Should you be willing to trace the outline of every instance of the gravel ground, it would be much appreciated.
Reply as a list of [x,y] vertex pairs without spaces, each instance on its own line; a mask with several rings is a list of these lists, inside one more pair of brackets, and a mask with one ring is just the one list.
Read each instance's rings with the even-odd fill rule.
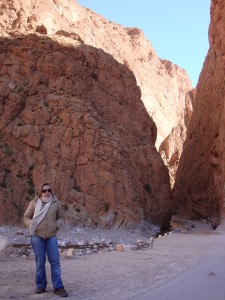
[[[149,247],[141,250],[131,250],[130,247],[124,247],[124,251],[114,251],[110,252],[100,251],[98,253],[69,259],[61,258],[62,276],[65,287],[68,292],[71,299],[98,300],[103,299],[112,300],[116,299],[123,300],[127,300],[147,292],[152,291],[195,265],[201,257],[216,250],[220,245],[222,233],[211,230],[211,225],[195,221],[191,221],[177,220],[179,226],[170,234],[154,239],[153,250]],[[59,299],[52,292],[49,264],[47,264],[48,282],[47,294],[39,295],[34,294],[35,285],[34,281],[35,265],[34,259],[29,259],[24,256],[19,257],[15,256],[5,255],[4,248],[0,253],[0,299]],[[146,234],[123,230],[96,230],[84,228],[64,228],[59,235],[59,241],[71,240],[76,241],[99,239],[111,240],[126,245],[134,243],[139,239],[144,240],[148,239]],[[12,227],[5,226],[0,228],[0,249],[11,244],[29,243],[28,231],[24,228]],[[22,230],[24,235],[17,235]]]
[[[74,244],[80,242],[93,241],[102,241],[100,240],[110,241],[116,244],[134,244],[138,240],[147,241],[150,236],[154,236],[156,233],[158,228],[154,231],[148,231],[148,233],[139,231],[135,232],[130,230],[114,230],[98,229],[94,229],[79,227],[70,227],[64,225],[57,235],[59,244],[68,242]],[[26,245],[30,244],[30,238],[28,229],[24,227],[6,226],[0,226],[0,235],[6,240],[8,245]]]

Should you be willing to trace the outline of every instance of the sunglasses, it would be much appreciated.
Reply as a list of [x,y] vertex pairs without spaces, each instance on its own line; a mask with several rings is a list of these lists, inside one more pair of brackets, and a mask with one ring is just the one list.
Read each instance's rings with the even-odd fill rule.
[[50,194],[51,190],[52,189],[44,189],[40,192],[43,193],[49,192]]

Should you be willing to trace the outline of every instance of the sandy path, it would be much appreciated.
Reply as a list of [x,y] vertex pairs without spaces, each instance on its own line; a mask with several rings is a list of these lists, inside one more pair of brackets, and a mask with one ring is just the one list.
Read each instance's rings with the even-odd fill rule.
[[218,236],[213,240],[210,236],[208,242],[212,242],[216,243],[201,256],[197,263],[181,274],[173,278],[155,290],[140,294],[131,300],[147,300],[151,299],[158,300],[190,300],[188,299],[197,300],[225,300],[225,235],[222,236]]
[[[170,278],[174,280],[182,276],[189,270],[196,267],[201,260],[217,253],[222,254],[221,249],[224,249],[224,236],[220,234],[214,234],[172,234],[155,240],[153,249],[133,250],[126,250],[123,252],[100,253],[74,259],[61,259],[63,281],[71,299],[99,300],[102,299],[112,300],[143,299],[144,295],[150,299],[155,299],[165,300],[162,298],[149,298],[149,292],[157,291],[157,288],[162,287],[170,282]],[[35,264],[33,260],[28,260],[22,257],[12,259],[0,257],[0,299],[60,299],[53,294],[50,280],[50,276],[48,273],[49,283],[47,294],[39,295],[34,295],[34,272]],[[220,300],[218,297],[214,300]]]

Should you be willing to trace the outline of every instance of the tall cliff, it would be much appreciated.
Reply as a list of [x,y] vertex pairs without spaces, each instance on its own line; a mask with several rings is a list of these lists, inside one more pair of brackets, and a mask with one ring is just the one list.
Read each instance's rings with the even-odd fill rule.
[[[170,219],[171,203],[171,195],[168,173],[159,154],[155,148],[156,134],[156,126],[147,112],[141,99],[141,91],[132,72],[126,65],[120,63],[111,55],[102,50],[85,43],[77,32],[74,24],[79,16],[80,8],[75,1],[0,1],[1,14],[0,25],[1,30],[0,57],[0,179],[0,223],[18,222],[38,186],[45,181],[49,182],[61,200],[66,210],[66,217],[68,222],[90,226],[128,227],[133,228],[145,220],[153,224],[167,225]],[[70,28],[74,28],[73,32],[65,31]]]
[[80,14],[79,19],[75,24],[77,32],[85,42],[94,46],[99,47],[116,58],[115,59],[124,64],[133,72],[140,87],[142,93],[141,97],[149,114],[153,119],[157,126],[157,134],[156,147],[158,149],[163,140],[171,133],[172,129],[181,123],[185,123],[188,118],[188,113],[192,100],[191,92],[192,88],[190,80],[185,70],[167,60],[160,59],[154,49],[141,30],[137,28],[126,28],[116,23],[110,22],[88,9],[82,9],[82,13]]
[[[156,147],[160,152],[162,158],[169,171],[171,186],[173,186],[179,161],[183,148],[183,144],[186,138],[186,131],[191,118],[192,112],[193,93],[191,83],[186,71],[169,61],[159,58],[154,49],[141,30],[137,28],[125,28],[118,24],[108,21],[91,10],[81,7],[79,17],[75,24],[76,31],[85,42],[93,46],[98,47],[111,54],[114,58],[128,67],[135,75],[137,83],[141,90],[141,98],[149,114],[153,119],[157,127],[157,132]],[[69,32],[73,31],[70,27]]]
[[224,40],[225,40],[224,24],[225,20],[225,3],[221,0],[212,0],[211,7],[211,20],[209,30],[209,38],[210,46],[199,80],[197,87],[197,91],[193,114],[182,156],[178,170],[176,184],[174,190],[175,199],[178,211],[189,216],[210,217],[218,221],[225,218],[225,165],[225,125],[224,121],[225,109],[225,91],[224,93],[225,86],[224,82],[225,72],[224,68],[225,50]]
[[[0,25],[3,29],[12,32],[26,31],[28,33],[35,32],[51,34],[57,34],[66,37],[72,37],[79,38],[87,44],[101,49],[110,54],[118,61],[126,66],[134,73],[137,83],[141,90],[141,98],[149,114],[153,119],[157,127],[157,131],[156,148],[160,150],[161,155],[170,172],[171,182],[173,186],[176,171],[182,149],[183,143],[186,137],[186,129],[191,117],[193,96],[191,83],[185,70],[170,62],[159,58],[154,49],[141,30],[137,28],[125,28],[118,24],[109,21],[94,12],[79,5],[77,1],[73,0],[67,1],[58,0],[46,1],[30,1],[15,0],[15,4],[13,1],[0,1],[5,13],[1,16]],[[176,130],[176,139],[174,139],[174,133]]]

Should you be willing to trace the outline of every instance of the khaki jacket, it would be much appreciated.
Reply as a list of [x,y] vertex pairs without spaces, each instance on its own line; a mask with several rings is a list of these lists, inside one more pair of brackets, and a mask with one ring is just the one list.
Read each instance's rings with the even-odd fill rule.
[[[56,233],[61,227],[63,223],[63,219],[64,215],[63,210],[59,201],[57,197],[53,196],[53,199],[51,204],[44,218],[38,226],[36,230],[35,235],[42,237],[44,239],[49,238],[56,235]],[[28,207],[25,212],[23,219],[24,224],[28,227],[31,228],[33,215],[34,215],[35,207],[36,204],[38,199],[36,196],[30,203]]]

